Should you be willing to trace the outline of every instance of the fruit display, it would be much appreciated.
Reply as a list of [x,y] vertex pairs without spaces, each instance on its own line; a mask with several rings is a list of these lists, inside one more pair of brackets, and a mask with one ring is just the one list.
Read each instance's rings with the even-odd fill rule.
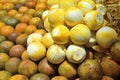
[[120,80],[120,15],[119,17],[120,9],[120,0],[0,0],[0,80]]

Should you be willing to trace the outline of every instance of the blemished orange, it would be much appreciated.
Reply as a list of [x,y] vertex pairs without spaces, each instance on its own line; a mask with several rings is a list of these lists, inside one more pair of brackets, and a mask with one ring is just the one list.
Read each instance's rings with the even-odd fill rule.
[[25,6],[21,6],[23,7],[20,7],[18,11],[22,13],[25,13],[29,8]]
[[27,29],[27,24],[25,23],[18,23],[15,28],[15,31],[21,33],[23,33],[25,29],[26,27]]
[[18,13],[17,10],[13,9],[8,12],[8,16],[12,17]]
[[1,34],[5,36],[7,36],[13,32],[14,32],[14,28],[11,26],[5,25],[7,26],[2,27],[0,31]]
[[24,23],[28,23],[29,21],[30,19],[31,21],[32,15],[26,14],[25,14],[21,17],[20,21]]
[[30,34],[36,31],[37,29],[38,28],[34,25],[29,25],[25,28],[24,32],[27,34]]
[[35,10],[45,10],[47,6],[45,3],[37,3],[35,7]]
[[34,1],[27,1],[25,5],[29,8],[34,8],[36,6],[36,2]]

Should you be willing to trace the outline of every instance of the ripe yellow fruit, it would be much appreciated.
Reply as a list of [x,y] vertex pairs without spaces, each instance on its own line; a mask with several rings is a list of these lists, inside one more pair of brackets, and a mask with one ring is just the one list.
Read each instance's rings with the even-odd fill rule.
[[115,41],[117,38],[117,33],[113,28],[106,26],[105,26],[101,28],[97,31],[96,36],[97,43],[104,48],[109,48],[114,41],[115,43]]
[[55,45],[55,44],[51,46],[50,46],[47,51],[47,57],[48,61],[54,64],[59,64],[63,61],[65,60],[65,53],[64,49],[62,49],[59,45]]
[[45,58],[46,53],[46,49],[44,45],[40,42],[39,41],[37,42],[32,42],[32,43],[28,45],[27,50],[28,56],[31,60],[36,61],[37,61],[43,58],[44,56]]
[[44,27],[47,32],[51,32],[53,28],[48,20],[48,18],[46,18],[44,22]]
[[49,12],[49,10],[45,10],[42,14],[42,20],[44,21],[46,18]]
[[103,15],[105,15],[107,10],[106,11],[106,7],[104,5],[100,4],[96,4],[96,10],[98,11]]
[[86,49],[85,51],[84,47],[75,45],[69,45],[66,52],[66,56],[69,62],[70,61],[72,63],[73,63],[77,64],[82,62],[86,57]]
[[51,33],[52,37],[55,42],[55,43],[60,44],[66,44],[69,40],[69,34],[70,36],[69,30],[66,26],[62,25],[57,25],[56,27],[55,25],[55,29],[54,27]]
[[65,11],[65,22],[68,26],[72,27],[75,26],[75,25],[83,22],[83,14],[81,10],[79,8],[75,7],[71,7]]
[[77,6],[80,10],[83,10],[81,11],[85,14],[90,11],[94,9],[95,9],[95,2],[92,0],[83,0],[79,1],[79,2]]
[[89,29],[86,25],[82,24],[79,24],[75,26],[70,30],[70,37],[73,43],[80,45],[82,45],[86,44],[89,40],[91,36],[91,33]]
[[74,0],[60,0],[58,4],[60,8],[65,9],[63,10],[70,8],[71,7],[75,7],[75,3]]
[[33,42],[40,41],[42,40],[42,35],[38,33],[33,33],[29,35],[27,39],[27,43],[28,45]]
[[43,45],[44,44],[46,48],[48,48],[52,45],[54,44],[54,39],[53,41],[52,37],[50,33],[47,33],[43,36],[42,41]]
[[92,10],[94,11],[91,11],[87,13],[86,14],[84,18],[85,25],[86,24],[89,28],[90,30],[95,31],[102,27],[102,26],[104,22],[104,18],[102,14],[96,10]]
[[51,24],[54,26],[54,25],[63,24],[64,24],[64,10],[62,9],[54,9],[50,10],[50,11],[47,16],[48,18],[48,20],[50,23]]

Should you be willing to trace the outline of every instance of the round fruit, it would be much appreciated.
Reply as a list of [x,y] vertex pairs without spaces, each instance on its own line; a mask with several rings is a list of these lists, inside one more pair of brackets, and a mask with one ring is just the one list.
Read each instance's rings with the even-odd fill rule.
[[75,45],[69,45],[66,51],[66,56],[69,62],[70,61],[72,63],[76,63],[77,64],[82,62],[86,57],[86,49],[85,51],[84,47]]
[[14,43],[11,41],[4,41],[0,43],[0,46],[3,47],[5,53],[9,53],[10,49],[14,46]]
[[65,60],[65,53],[64,49],[62,49],[59,45],[55,45],[55,44],[51,46],[50,46],[47,51],[47,55],[46,55],[49,62],[53,63],[54,64],[59,64]]
[[9,80],[28,80],[28,78],[24,75],[18,74],[13,75],[12,78],[11,76]]
[[42,35],[38,33],[33,33],[29,35],[27,39],[27,43],[29,46],[30,43],[38,41],[41,42],[42,38]]
[[57,65],[53,64],[48,61],[46,57],[42,59],[38,64],[38,71],[42,73],[46,74],[51,77],[52,76],[56,75],[57,71]]
[[0,72],[0,80],[9,80],[12,75],[10,72],[3,70],[1,71]]
[[66,44],[69,40],[70,32],[68,28],[67,27],[67,26],[62,25],[58,25],[56,26],[52,29],[52,30],[51,34],[53,39],[55,42],[55,43],[60,44]]
[[76,68],[74,64],[67,62],[69,61],[64,61],[64,62],[60,64],[58,68],[58,72],[60,76],[63,76],[67,78],[72,78],[76,76],[77,74]]
[[16,19],[14,18],[9,18],[6,22],[6,24],[11,26],[14,27],[20,22]]
[[70,31],[70,37],[73,43],[81,45],[83,45],[87,43],[88,43],[89,40],[91,36],[91,32],[87,26],[83,24],[77,24],[77,25],[73,27]]
[[64,24],[64,10],[62,9],[54,9],[50,11],[47,16],[48,18],[48,20],[50,23],[51,24],[54,26],[60,24]]
[[21,45],[14,45],[10,50],[9,55],[12,57],[19,57],[20,58],[22,54],[25,50],[25,47]]
[[0,53],[0,70],[3,70],[5,67],[5,63],[8,61],[9,57],[6,53]]
[[101,28],[97,31],[96,36],[97,43],[104,48],[109,48],[114,41],[115,43],[115,41],[117,38],[117,33],[113,28],[106,26],[105,26]]
[[0,35],[0,43],[6,40],[6,37],[2,35]]
[[120,73],[120,67],[115,61],[108,58],[102,58],[101,64],[102,66],[104,75],[109,76],[115,79],[117,79],[119,77]]
[[33,62],[30,60],[26,59],[26,60],[21,61],[18,68],[18,73],[21,74],[25,75],[25,76],[29,77],[36,73],[37,71],[37,65]]
[[18,71],[18,67],[21,61],[20,59],[16,57],[13,57],[9,59],[5,64],[5,70],[13,74],[16,74]]
[[79,0],[77,7],[81,10],[83,10],[81,11],[85,14],[90,11],[94,9],[95,9],[95,2],[92,0],[81,0],[80,2]]
[[7,39],[15,43],[16,43],[16,38],[21,34],[15,31],[13,32],[7,36]]
[[103,75],[103,70],[101,65],[99,61],[98,60],[86,59],[83,63],[78,66],[78,75],[80,76],[81,80],[101,80],[101,79]]
[[44,56],[45,58],[46,52],[46,48],[45,47],[41,42],[37,41],[38,42],[32,42],[32,43],[28,45],[27,49],[28,57],[34,61],[37,61],[43,58]]
[[25,47],[27,46],[27,42],[28,34],[22,33],[24,34],[19,35],[16,39],[16,43],[17,45],[21,45]]
[[110,53],[112,57],[115,61],[120,62],[120,56],[119,51],[120,53],[120,46],[119,48],[120,42],[120,41],[116,41],[115,44],[114,42],[110,49]]
[[102,14],[98,11],[96,10],[92,10],[94,11],[89,11],[89,12],[85,14],[84,21],[86,25],[86,27],[87,25],[89,29],[93,31],[95,31],[102,27],[104,22],[104,18]]
[[[81,10],[79,8],[75,7],[72,7],[68,8],[65,12],[65,22],[68,26],[72,27],[78,24],[83,22],[83,14]],[[60,2],[61,2],[61,1],[60,0]]]
[[39,80],[37,79],[42,80],[50,80],[49,76],[43,73],[37,73],[33,75],[30,77],[30,80]]

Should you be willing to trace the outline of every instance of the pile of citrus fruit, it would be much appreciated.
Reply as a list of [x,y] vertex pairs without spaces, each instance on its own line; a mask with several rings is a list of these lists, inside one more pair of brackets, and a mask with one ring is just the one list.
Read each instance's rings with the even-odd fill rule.
[[120,75],[120,64],[119,66],[120,58],[120,40],[118,39],[118,35],[116,31],[111,27],[107,25],[108,21],[104,19],[106,12],[106,7],[102,4],[102,0],[0,0],[0,80],[112,80],[117,79]]

